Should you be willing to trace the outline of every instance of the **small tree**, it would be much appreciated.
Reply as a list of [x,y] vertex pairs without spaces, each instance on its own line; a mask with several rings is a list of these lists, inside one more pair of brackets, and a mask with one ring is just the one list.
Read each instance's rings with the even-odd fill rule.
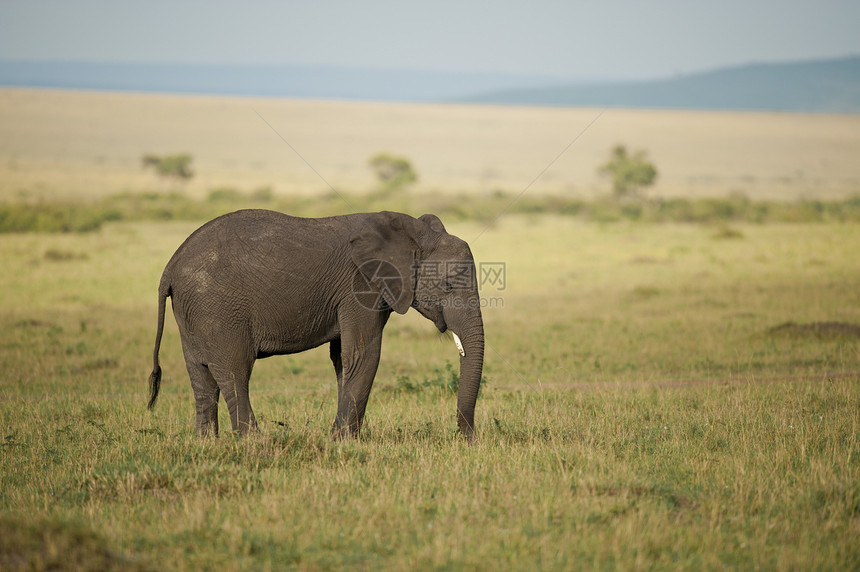
[[641,190],[653,184],[658,174],[654,165],[646,159],[646,152],[638,151],[633,155],[629,156],[625,146],[619,144],[612,149],[610,161],[599,168],[599,174],[611,176],[613,181],[613,193],[616,198],[621,198],[639,195]]
[[166,180],[173,180],[183,182],[192,178],[194,174],[190,167],[193,160],[192,156],[188,154],[176,154],[160,157],[155,155],[147,154],[142,157],[142,165],[144,169],[151,168],[162,178]]
[[369,159],[368,163],[376,175],[383,191],[394,190],[416,181],[417,175],[408,159],[387,153],[379,153]]

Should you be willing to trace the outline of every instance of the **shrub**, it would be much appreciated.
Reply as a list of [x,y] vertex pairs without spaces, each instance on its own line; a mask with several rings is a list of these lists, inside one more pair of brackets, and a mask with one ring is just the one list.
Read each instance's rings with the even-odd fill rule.
[[36,204],[8,204],[0,205],[0,232],[4,233],[21,232],[88,232],[100,229],[104,222],[119,220],[122,216],[117,210],[94,205],[74,205],[59,203],[38,203]]
[[151,168],[161,177],[165,179],[173,179],[179,181],[183,181],[191,179],[194,173],[191,169],[191,164],[193,160],[192,156],[184,153],[162,156],[147,154],[142,157],[142,164],[143,168]]
[[414,182],[417,180],[417,175],[408,159],[388,153],[378,153],[369,159],[368,163],[378,179],[383,190],[393,190]]
[[264,203],[273,201],[274,195],[273,190],[269,187],[261,187],[251,192],[250,198],[254,201]]
[[613,183],[613,193],[615,197],[620,198],[638,195],[642,189],[653,184],[657,176],[657,171],[654,165],[646,160],[644,151],[639,151],[631,156],[624,145],[616,145],[612,150],[610,160],[599,168],[599,174],[611,176]]
[[210,191],[208,195],[208,199],[210,202],[227,201],[235,201],[241,198],[241,193],[233,188],[217,188]]

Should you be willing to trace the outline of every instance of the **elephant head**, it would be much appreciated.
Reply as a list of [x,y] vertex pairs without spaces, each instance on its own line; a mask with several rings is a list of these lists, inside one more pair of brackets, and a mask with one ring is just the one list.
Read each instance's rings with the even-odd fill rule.
[[475,263],[468,244],[461,239],[448,233],[437,216],[426,214],[417,219],[401,213],[382,212],[368,215],[364,223],[353,232],[350,238],[350,255],[364,280],[379,292],[379,311],[392,310],[403,315],[411,306],[433,323],[440,332],[451,331],[460,354],[460,376],[457,411],[458,427],[470,441],[474,430],[474,411],[482,374],[484,350],[484,331]]

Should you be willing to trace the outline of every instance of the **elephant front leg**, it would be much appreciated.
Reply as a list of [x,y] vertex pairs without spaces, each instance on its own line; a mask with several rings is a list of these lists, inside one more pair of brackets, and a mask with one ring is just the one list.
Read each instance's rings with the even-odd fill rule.
[[343,377],[343,370],[341,354],[341,342],[339,338],[330,343],[330,358],[334,367],[339,389],[341,385]]
[[332,360],[338,375],[338,403],[337,414],[332,427],[332,434],[335,439],[341,439],[347,437],[358,437],[363,420],[369,395],[378,367],[381,349],[381,327],[379,332],[357,336],[344,336],[340,344],[340,356],[334,356],[335,343],[332,344]]

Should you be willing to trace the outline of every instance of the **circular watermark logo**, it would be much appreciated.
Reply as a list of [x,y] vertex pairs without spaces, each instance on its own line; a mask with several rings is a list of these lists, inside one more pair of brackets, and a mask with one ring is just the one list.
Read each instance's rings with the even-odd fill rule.
[[402,275],[395,265],[385,260],[373,259],[362,263],[355,272],[352,289],[356,301],[365,309],[379,311],[383,310],[387,301],[394,305],[404,293],[405,287]]

